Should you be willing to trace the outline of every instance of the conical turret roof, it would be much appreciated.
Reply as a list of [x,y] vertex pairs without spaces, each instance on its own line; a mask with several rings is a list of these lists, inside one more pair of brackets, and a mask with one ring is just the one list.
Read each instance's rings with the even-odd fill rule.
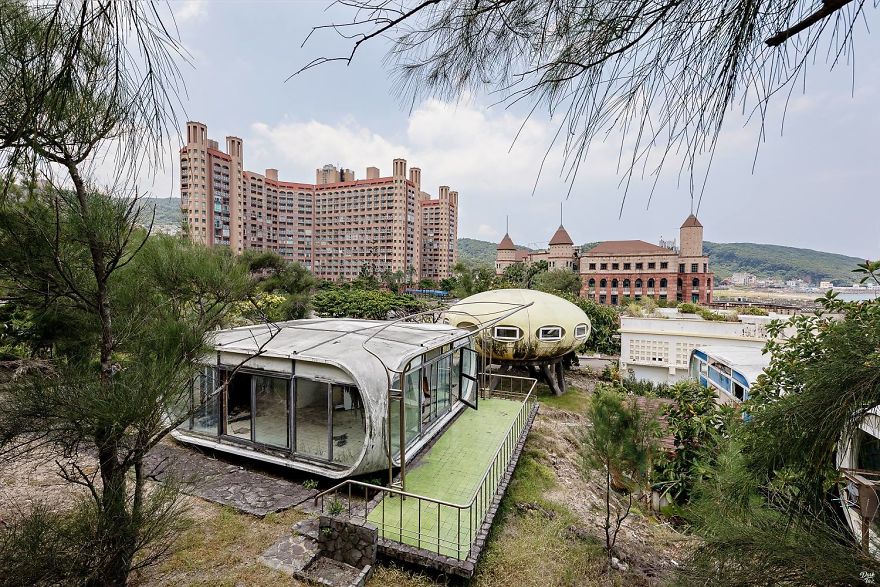
[[550,240],[548,245],[573,245],[573,241],[570,236],[561,224]]
[[510,236],[506,233],[501,241],[497,246],[497,250],[517,250]]
[[681,226],[681,228],[694,227],[698,227],[702,228],[702,225],[694,214],[690,214]]

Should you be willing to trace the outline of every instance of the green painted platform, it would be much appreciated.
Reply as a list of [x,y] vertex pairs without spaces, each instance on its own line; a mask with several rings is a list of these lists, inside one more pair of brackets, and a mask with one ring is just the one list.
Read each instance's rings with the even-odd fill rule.
[[[461,505],[469,504],[507,433],[522,408],[522,402],[503,399],[480,399],[478,410],[466,409],[406,474],[406,492]],[[473,526],[478,529],[483,519],[476,519],[478,512],[442,506],[437,505],[412,498],[402,499],[388,495],[368,514],[368,520],[378,526],[381,537],[418,547],[461,560],[469,554]],[[494,495],[496,487],[489,487],[489,496]]]

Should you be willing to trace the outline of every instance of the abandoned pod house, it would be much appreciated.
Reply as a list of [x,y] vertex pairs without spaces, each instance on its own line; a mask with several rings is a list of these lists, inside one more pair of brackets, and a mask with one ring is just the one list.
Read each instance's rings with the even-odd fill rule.
[[336,319],[309,319],[223,330],[214,334],[213,346],[216,352],[194,384],[191,399],[192,417],[172,433],[177,440],[331,478],[342,478],[399,467],[401,443],[407,460],[429,442],[458,412],[476,401],[478,362],[471,331],[443,324]]

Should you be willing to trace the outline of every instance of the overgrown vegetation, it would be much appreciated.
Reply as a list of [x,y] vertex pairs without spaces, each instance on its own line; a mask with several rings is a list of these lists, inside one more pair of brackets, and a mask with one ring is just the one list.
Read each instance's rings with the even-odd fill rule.
[[590,320],[592,326],[592,330],[589,338],[580,350],[597,352],[603,354],[616,355],[620,354],[620,340],[619,336],[620,316],[616,309],[610,306],[599,304],[592,300],[574,295],[568,294],[563,297],[576,305],[586,313]]
[[[610,569],[619,530],[623,522],[631,513],[634,493],[646,485],[656,451],[657,423],[653,415],[645,413],[632,398],[620,393],[615,386],[598,384],[591,399],[588,414],[590,424],[585,432],[581,447],[582,466],[585,472],[598,470],[604,477],[605,491],[604,503],[605,507],[604,528],[606,552]],[[617,506],[611,494],[615,490],[627,492],[625,505]]]
[[424,309],[424,304],[413,296],[397,294],[384,290],[365,290],[352,287],[336,286],[331,286],[317,292],[312,299],[312,305],[319,316],[336,318],[343,317],[380,320],[384,320],[398,316],[403,316],[415,313]]
[[[792,317],[786,326],[794,329],[794,334],[784,339],[775,339],[783,325],[773,323],[767,349],[772,355],[770,365],[752,388],[744,409],[750,416],[744,425],[735,427],[728,441],[721,446],[713,472],[695,489],[695,498],[687,512],[692,526],[704,540],[681,575],[685,582],[695,584],[738,585],[759,583],[768,577],[794,584],[863,584],[866,578],[880,575],[880,562],[863,550],[842,519],[833,500],[839,481],[834,456],[839,442],[849,440],[867,416],[880,402],[880,301],[842,302],[833,293],[820,299],[821,311]],[[857,269],[866,278],[877,282],[880,262],[866,262]]]
[[690,499],[694,486],[708,478],[717,464],[717,456],[724,439],[729,432],[729,425],[737,416],[731,409],[719,406],[714,391],[704,387],[692,380],[685,380],[672,385],[663,390],[662,396],[673,400],[663,410],[666,422],[664,433],[674,438],[674,452],[660,454],[651,473],[651,484],[653,489],[673,503],[680,504],[687,503]]

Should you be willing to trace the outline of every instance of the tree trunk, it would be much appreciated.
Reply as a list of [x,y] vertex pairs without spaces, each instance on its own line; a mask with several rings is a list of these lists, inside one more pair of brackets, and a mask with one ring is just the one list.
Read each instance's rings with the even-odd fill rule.
[[136,530],[133,526],[128,504],[126,469],[118,460],[117,442],[114,438],[99,445],[99,461],[102,483],[101,505],[99,511],[100,516],[97,539],[100,550],[100,561],[89,585],[111,585],[121,587],[126,585],[132,562],[136,540]]

